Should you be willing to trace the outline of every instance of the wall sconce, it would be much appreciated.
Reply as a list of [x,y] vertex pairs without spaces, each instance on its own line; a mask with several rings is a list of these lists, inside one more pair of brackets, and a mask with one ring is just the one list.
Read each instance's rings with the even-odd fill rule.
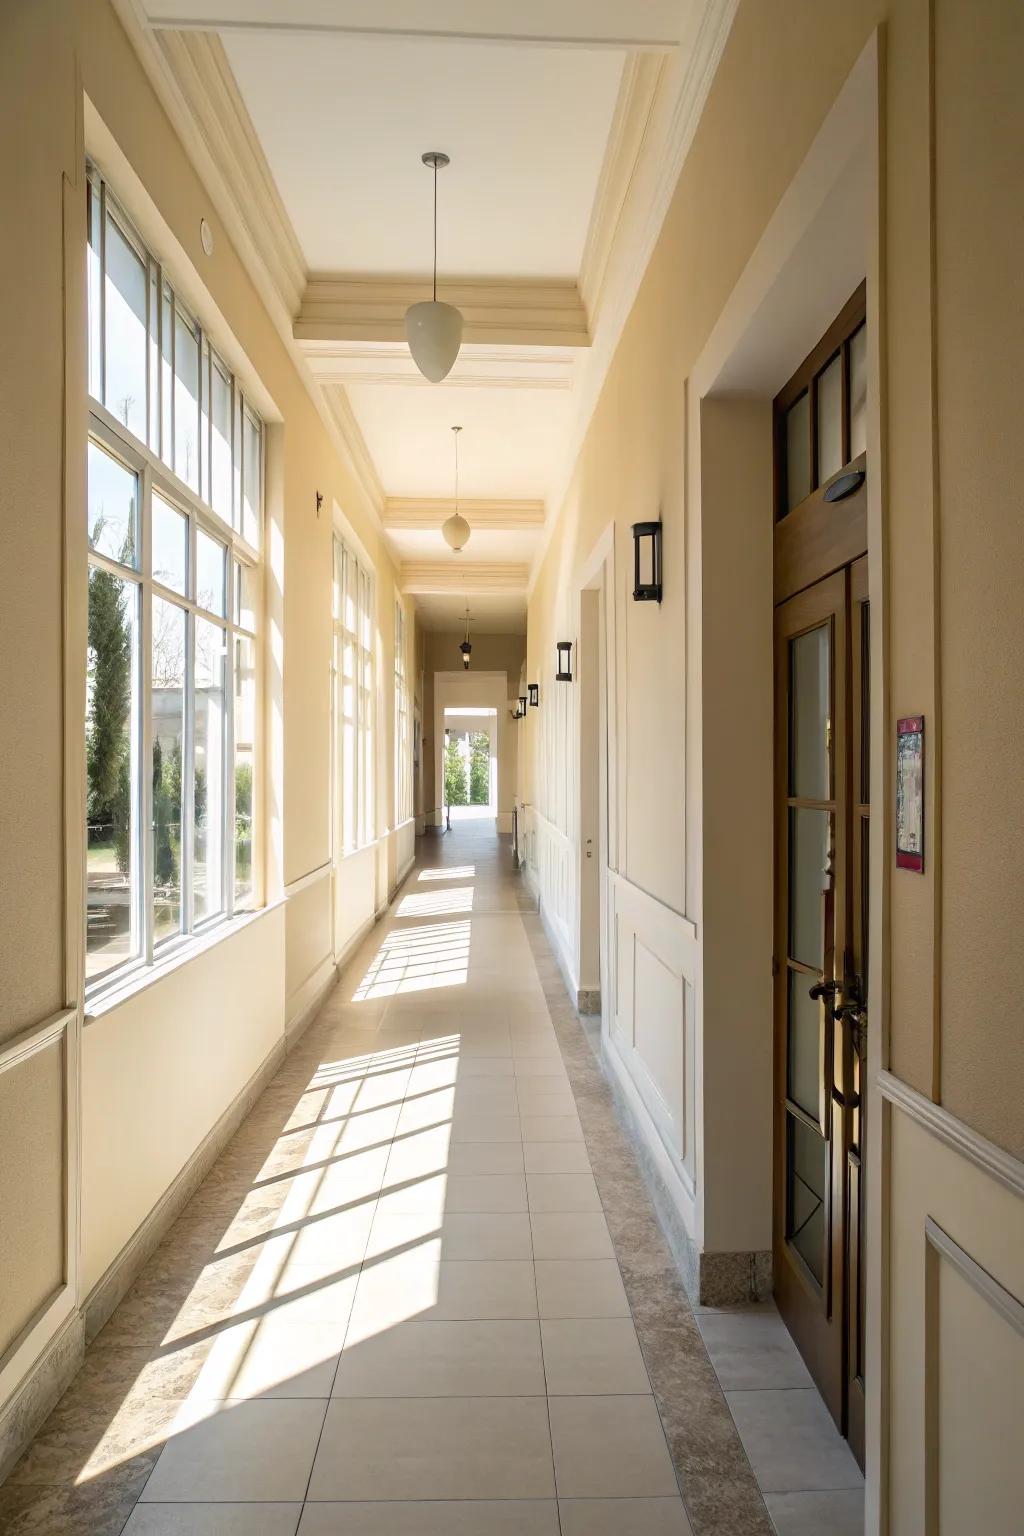
[[469,626],[472,620],[467,606],[465,617],[465,636],[459,647],[462,657],[463,665],[465,670],[469,670],[472,646],[469,640]]
[[510,717],[513,721],[517,721],[522,718],[525,712],[520,706],[521,701],[517,703],[516,708],[510,711]]
[[662,601],[662,523],[658,522],[638,522],[632,526],[634,545],[634,584],[633,597],[635,601]]
[[568,641],[556,642],[557,660],[557,668],[555,676],[555,681],[566,682],[572,682],[571,662],[572,642]]
[[519,710],[517,718],[521,718],[525,717],[527,708],[527,700],[526,696],[519,696],[518,705],[519,703]]
[[531,707],[539,707],[539,686],[536,682],[528,684],[529,703]]

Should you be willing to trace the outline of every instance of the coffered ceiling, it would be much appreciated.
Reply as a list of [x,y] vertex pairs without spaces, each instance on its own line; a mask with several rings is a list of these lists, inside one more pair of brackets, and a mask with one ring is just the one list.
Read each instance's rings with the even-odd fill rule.
[[[115,0],[235,242],[249,261],[330,428],[362,481],[425,623],[448,627],[467,594],[503,628],[521,628],[530,573],[563,493],[607,367],[656,237],[731,22],[736,0],[440,0],[427,7],[419,0]],[[404,343],[404,309],[430,294],[433,181],[419,157],[427,149],[445,150],[452,162],[438,177],[438,295],[464,312],[464,347],[449,378],[435,386],[420,377]],[[452,505],[454,424],[460,425],[460,493],[473,533],[461,555],[448,551],[439,530]]]

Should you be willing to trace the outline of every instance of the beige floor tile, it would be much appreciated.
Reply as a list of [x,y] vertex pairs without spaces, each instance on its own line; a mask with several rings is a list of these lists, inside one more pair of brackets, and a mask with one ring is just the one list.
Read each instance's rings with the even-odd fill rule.
[[651,1389],[632,1320],[628,1318],[545,1320],[541,1325],[547,1390],[552,1395],[649,1393]]
[[521,1134],[524,1142],[546,1142],[583,1141],[583,1134],[579,1119],[574,1115],[552,1116],[522,1115],[521,1120]]
[[665,1496],[678,1494],[678,1486],[654,1399],[649,1396],[580,1396],[549,1398],[550,1420],[558,1491],[560,1499]]
[[[561,1536],[693,1536],[681,1498],[664,1498],[559,1500]],[[824,1527],[820,1536],[825,1536]]]
[[346,1330],[346,1323],[297,1323],[283,1319],[279,1314],[271,1313],[251,1321],[239,1323],[218,1333],[213,1347],[190,1394],[192,1399],[328,1398]]
[[383,1213],[373,1225],[366,1257],[368,1261],[405,1249],[416,1249],[425,1257],[443,1261],[502,1260],[526,1260],[533,1258],[530,1219],[526,1214],[446,1213],[439,1221],[428,1214],[406,1213]]
[[778,1536],[838,1536],[862,1536],[864,1529],[864,1493],[862,1489],[815,1492],[802,1492],[766,1494],[765,1500]]
[[542,1396],[546,1387],[537,1321],[411,1321],[387,1328],[369,1337],[350,1339],[343,1351],[334,1382],[333,1397],[405,1397]]
[[392,1536],[559,1536],[558,1512],[555,1500],[532,1500],[517,1499],[499,1502],[468,1500],[455,1501],[312,1504],[305,1505],[298,1536]]
[[294,1501],[303,1499],[327,1404],[306,1398],[215,1403],[203,1402],[185,1405],[172,1436],[168,1441],[142,1494],[142,1502],[195,1502]]
[[491,1116],[482,1115],[465,1115],[452,1122],[452,1143],[493,1142],[519,1142],[523,1140],[523,1132],[518,1115]]
[[294,1536],[302,1509],[301,1503],[225,1503],[139,1504],[124,1527],[123,1536]]
[[630,1318],[630,1309],[616,1259],[590,1260],[538,1260],[535,1266],[539,1313],[542,1318]]
[[265,1270],[259,1265],[236,1303],[235,1315],[260,1315],[277,1318],[291,1324],[346,1324],[354,1301],[358,1277],[358,1266],[352,1266],[342,1279],[333,1278],[331,1273],[319,1275],[307,1265],[286,1263],[282,1266],[268,1262]]
[[309,1488],[310,1500],[548,1499],[554,1492],[546,1399],[536,1398],[334,1399],[329,1406]]
[[546,1143],[534,1142],[523,1142],[524,1169],[529,1174],[582,1174],[591,1172],[591,1163],[585,1143],[579,1141]]
[[602,1208],[595,1180],[590,1172],[581,1174],[531,1173],[526,1176],[530,1212],[573,1213],[601,1212]]
[[353,1341],[370,1336],[404,1321],[419,1320],[470,1321],[480,1319],[526,1319],[538,1316],[533,1265],[528,1261],[476,1261],[440,1263],[424,1259],[416,1252],[366,1266],[360,1276],[348,1336]]
[[614,1250],[604,1215],[597,1213],[533,1213],[530,1218],[535,1259],[614,1259]]

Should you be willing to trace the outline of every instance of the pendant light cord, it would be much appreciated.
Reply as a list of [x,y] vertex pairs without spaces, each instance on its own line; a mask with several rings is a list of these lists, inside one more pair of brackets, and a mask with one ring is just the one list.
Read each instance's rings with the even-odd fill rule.
[[433,167],[434,188],[433,211],[433,301],[436,302],[437,296],[437,182],[438,166],[435,159]]

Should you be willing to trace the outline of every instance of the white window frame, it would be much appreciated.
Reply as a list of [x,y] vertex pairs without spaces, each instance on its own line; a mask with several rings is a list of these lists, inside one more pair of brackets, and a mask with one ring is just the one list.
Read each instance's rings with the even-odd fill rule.
[[410,728],[410,700],[408,678],[407,634],[405,609],[400,597],[395,598],[395,666],[394,670],[395,716],[394,739],[395,779],[395,827],[409,819],[412,813],[412,762]]
[[[145,417],[150,443],[143,442],[95,396],[89,395],[88,438],[137,477],[138,490],[136,565],[130,567],[90,547],[87,567],[103,569],[137,589],[132,715],[132,920],[139,937],[139,954],[88,977],[85,996],[91,1002],[187,949],[240,913],[257,909],[263,901],[259,830],[261,669],[258,624],[262,608],[262,569],[258,548],[263,516],[265,433],[261,419],[245,399],[237,381],[190,312],[179,303],[164,274],[92,164],[88,169],[90,240],[98,217],[98,291],[90,291],[89,340],[89,385],[103,389],[106,369],[106,341],[104,320],[106,215],[110,214],[147,269],[147,395]],[[180,864],[180,931],[157,940],[154,934],[152,619],[154,597],[166,601],[185,614],[185,678],[182,703],[182,814]],[[196,922],[194,917],[195,639],[197,618],[224,630],[224,717],[220,910]],[[255,671],[252,857],[249,894],[236,904],[236,696],[235,653],[238,640],[252,642]],[[200,364],[198,419],[200,424],[198,490],[183,481],[161,455],[174,453],[173,316],[177,310],[195,330]],[[232,507],[229,521],[208,503],[212,480],[212,427],[210,407],[210,369],[216,366],[231,386]],[[187,575],[185,595],[163,584],[152,575],[152,517],[155,492],[187,519]],[[198,532],[206,532],[225,548],[225,615],[203,608],[196,593]],[[244,416],[259,428],[259,490],[254,542],[243,536]],[[170,391],[165,386],[166,362],[162,351],[166,302],[154,302],[154,291],[171,304]],[[242,622],[239,569],[251,572],[251,624]],[[88,924],[88,896],[83,917]]]
[[[375,805],[377,749],[375,572],[340,533],[335,532],[332,546],[333,638],[332,668],[333,804],[333,847],[336,862],[376,842]],[[351,803],[347,799],[345,733],[350,728],[352,733],[351,760],[356,778]],[[346,688],[351,683],[353,708],[346,712]],[[347,825],[350,808],[355,826]]]

